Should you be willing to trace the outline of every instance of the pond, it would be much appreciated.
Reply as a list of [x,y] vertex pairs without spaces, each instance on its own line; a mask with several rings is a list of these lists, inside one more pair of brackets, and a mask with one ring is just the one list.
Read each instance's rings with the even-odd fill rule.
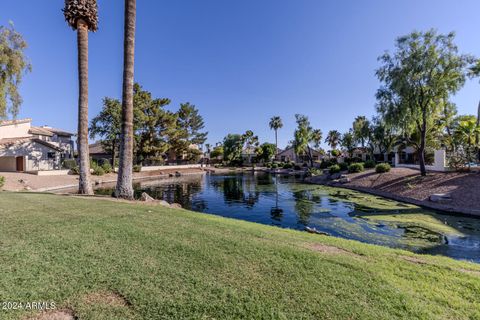
[[[190,210],[286,228],[301,230],[309,227],[333,236],[408,250],[419,253],[443,255],[458,259],[480,262],[480,219],[436,213],[415,206],[357,192],[341,189],[303,183],[301,177],[283,176],[275,176],[267,174],[237,174],[227,175],[186,176],[172,180],[150,181],[134,184],[137,198],[143,191],[155,198],[178,203]],[[111,194],[113,189],[101,188],[96,190],[96,194]]]

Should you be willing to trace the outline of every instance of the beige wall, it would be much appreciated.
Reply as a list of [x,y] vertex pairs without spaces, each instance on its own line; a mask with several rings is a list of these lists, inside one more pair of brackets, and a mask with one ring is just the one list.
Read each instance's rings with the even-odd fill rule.
[[29,132],[28,134],[31,125],[30,121],[26,123],[21,123],[13,125],[1,126],[0,127],[0,139],[6,138],[25,137],[30,136]]
[[16,171],[16,158],[14,157],[0,157],[0,172],[12,172]]
[[[54,150],[40,144],[31,142],[26,142],[26,143],[14,145],[8,148],[0,149],[0,157],[9,157],[24,156],[26,160],[25,161],[25,171],[49,170],[54,170],[54,163],[53,159],[48,159],[48,152],[54,152]],[[15,167],[16,170],[16,164]]]

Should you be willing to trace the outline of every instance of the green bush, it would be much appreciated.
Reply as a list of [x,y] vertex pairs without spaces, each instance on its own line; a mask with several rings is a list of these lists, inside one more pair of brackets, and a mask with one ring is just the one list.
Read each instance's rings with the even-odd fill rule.
[[364,171],[364,167],[363,163],[352,163],[352,164],[348,166],[348,172],[351,173],[356,173]]
[[283,169],[290,169],[294,166],[290,163],[286,163],[283,165]]
[[79,167],[77,166],[75,166],[71,168],[69,172],[70,174],[75,175],[79,175]]
[[0,189],[4,186],[5,182],[5,177],[1,176],[0,177]]
[[375,170],[378,173],[385,173],[390,171],[391,169],[391,168],[390,164],[386,163],[381,163],[376,165]]
[[105,172],[103,168],[99,166],[95,166],[93,169],[93,170],[92,174],[96,176],[102,176],[106,173]]
[[309,168],[307,173],[309,177],[310,176],[318,176],[323,174],[323,170],[316,168]]
[[107,174],[112,172],[112,167],[110,163],[108,162],[104,162],[102,166],[101,167],[104,171]]
[[364,167],[367,168],[375,168],[375,161],[371,160],[366,160],[368,161],[365,161]]
[[341,170],[340,166],[337,164],[333,164],[335,165],[332,165],[328,168],[331,175],[332,174],[339,173]]
[[136,172],[137,173],[141,171],[142,166],[140,165],[134,165],[133,168],[133,172]]
[[77,166],[77,163],[75,159],[65,159],[62,164],[62,167],[65,169],[71,169]]
[[277,163],[273,163],[271,166],[272,169],[277,169],[279,167]]
[[348,163],[344,162],[342,163],[340,163],[339,166],[341,171],[345,171],[348,170]]
[[294,165],[294,170],[298,170],[296,171],[301,170],[303,170],[301,169],[303,168],[298,165]]

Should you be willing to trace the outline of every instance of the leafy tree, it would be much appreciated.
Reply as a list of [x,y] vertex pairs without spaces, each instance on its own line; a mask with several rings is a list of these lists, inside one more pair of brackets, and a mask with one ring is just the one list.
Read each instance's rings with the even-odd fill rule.
[[282,128],[283,127],[283,123],[282,120],[279,116],[275,116],[271,118],[269,124],[270,129],[275,131],[275,141],[276,151],[275,151],[277,154],[278,146],[278,130]]
[[354,142],[359,143],[360,143],[362,147],[366,147],[365,146],[370,134],[370,123],[365,116],[357,116],[354,121],[353,124],[353,133]]
[[117,198],[133,199],[134,195],[133,190],[133,180],[132,176],[133,166],[133,149],[134,139],[133,116],[134,74],[135,33],[136,29],[136,0],[125,0],[124,47],[123,91],[122,98],[122,124],[119,169],[115,194]]
[[313,129],[310,124],[308,117],[304,115],[296,114],[295,117],[296,118],[297,128],[294,133],[294,139],[293,144],[296,155],[308,156],[311,166],[313,166],[313,156],[311,144],[313,144],[315,148],[319,148],[322,138],[322,131],[319,129]]
[[188,154],[194,152],[190,145],[202,145],[207,139],[208,132],[201,132],[204,127],[204,121],[197,108],[189,103],[180,104],[180,108],[176,114],[177,116],[177,131],[172,135],[171,139],[172,151],[177,155],[186,153]]
[[166,98],[153,98],[151,93],[143,89],[137,82],[134,86],[134,96],[133,100],[134,106],[134,119],[133,126],[135,143],[134,146],[135,156],[139,162],[156,160],[169,150],[171,143],[170,138],[176,134],[177,130],[177,115],[164,109],[172,102]]
[[459,144],[465,156],[465,162],[467,162],[469,169],[471,164],[475,159],[478,146],[478,144],[476,141],[476,137],[480,132],[480,126],[477,125],[477,121],[474,116],[473,118],[462,120],[459,122],[455,129],[454,135],[458,144]]
[[223,159],[229,163],[237,163],[241,161],[242,150],[243,146],[243,140],[242,135],[236,134],[229,134],[224,138],[223,145]]
[[224,150],[223,145],[219,145],[221,146],[217,146],[211,151],[210,156],[212,158],[216,159],[223,155],[224,154]]
[[276,149],[276,145],[269,143],[263,143],[261,146],[261,158],[262,158],[264,162],[269,162],[275,157],[277,148]]
[[310,141],[313,145],[316,150],[320,149],[321,141],[322,143],[323,134],[321,130],[322,129],[314,129],[312,132],[310,139]]
[[333,130],[329,131],[327,136],[325,140],[325,144],[326,143],[330,146],[332,150],[336,150],[338,145],[340,144],[341,137],[341,133],[336,130]]
[[396,44],[396,52],[392,54],[387,52],[379,58],[383,65],[375,72],[382,84],[377,93],[378,107],[379,112],[389,124],[399,126],[404,132],[404,137],[408,139],[413,134],[418,135],[420,142],[418,148],[418,152],[420,163],[421,174],[426,176],[425,159],[425,153],[427,145],[427,135],[432,133],[432,128],[440,116],[442,103],[440,103],[459,90],[465,82],[467,65],[473,61],[471,57],[459,54],[458,49],[454,43],[454,33],[444,35],[438,34],[433,30],[425,32],[415,32],[397,39]]
[[24,52],[27,47],[27,43],[19,33],[15,31],[12,22],[9,27],[0,26],[0,118],[6,118],[8,113],[12,114],[14,118],[17,116],[19,108],[22,102],[22,99],[18,91],[18,88],[23,78],[23,74],[31,70],[31,66],[26,57]]
[[248,130],[241,136],[242,142],[242,151],[244,150],[247,155],[257,154],[261,154],[261,148],[259,151],[259,141],[258,136],[254,135],[253,131],[249,130]]
[[90,177],[90,162],[88,144],[88,31],[96,31],[98,27],[98,8],[96,0],[88,0],[82,1],[70,0],[66,0],[64,9],[63,10],[65,18],[70,27],[77,31],[78,57],[79,93],[78,120],[78,135],[79,169],[79,193],[84,194],[93,195],[93,189]]
[[350,158],[354,157],[353,156],[353,152],[356,146],[355,141],[354,135],[352,131],[351,130],[342,135],[342,137],[340,141],[341,146],[346,149],[348,153]]
[[95,139],[96,137],[100,137],[102,146],[105,151],[112,154],[112,166],[114,166],[120,138],[121,128],[121,104],[119,100],[106,97],[103,101],[103,107],[100,113],[92,119],[89,130],[91,139]]
[[[393,149],[398,142],[399,138],[394,127],[386,123],[380,119],[375,119],[371,127],[369,138],[369,141],[373,141],[374,148],[377,147],[381,154],[387,154],[393,151]],[[384,159],[385,161],[388,159]],[[373,153],[373,151],[370,152]]]

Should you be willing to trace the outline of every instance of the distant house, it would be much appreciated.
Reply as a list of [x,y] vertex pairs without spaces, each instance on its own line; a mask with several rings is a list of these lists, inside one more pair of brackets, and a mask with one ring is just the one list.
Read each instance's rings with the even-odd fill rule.
[[111,160],[112,156],[112,154],[111,153],[106,151],[103,146],[101,142],[96,142],[94,143],[89,145],[89,156],[94,160],[99,161],[97,160],[107,159]]
[[[296,163],[308,163],[310,160],[308,155],[296,155],[295,152],[294,147],[291,147],[279,152],[276,157],[276,160],[282,162],[290,162],[292,161]],[[323,155],[318,151],[313,149],[311,150],[312,154],[313,161],[320,161],[323,157]]]
[[62,161],[66,159],[73,159],[74,155],[74,143],[72,139],[73,134],[63,130],[46,126],[38,127],[31,125],[31,119],[22,119],[24,120],[0,121],[0,171],[18,172],[29,171],[56,170],[61,169]]

